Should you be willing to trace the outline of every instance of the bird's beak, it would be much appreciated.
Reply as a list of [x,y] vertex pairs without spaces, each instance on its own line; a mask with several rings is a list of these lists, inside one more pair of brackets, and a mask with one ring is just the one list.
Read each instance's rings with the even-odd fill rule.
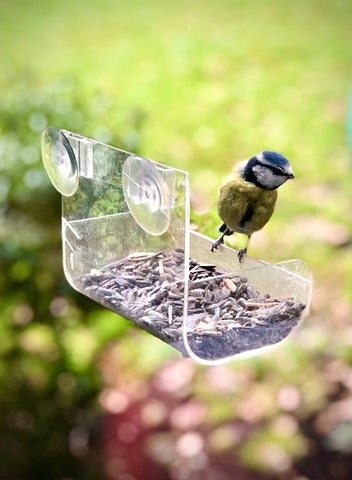
[[295,177],[293,173],[291,173],[287,175],[287,178],[290,179],[294,179]]

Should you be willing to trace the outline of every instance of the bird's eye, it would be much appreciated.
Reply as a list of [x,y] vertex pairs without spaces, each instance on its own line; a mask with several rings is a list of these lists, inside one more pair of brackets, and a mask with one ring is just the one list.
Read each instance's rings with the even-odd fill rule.
[[268,166],[268,167],[274,174],[278,175],[282,176],[280,175],[285,175],[285,173],[281,168],[274,166]]

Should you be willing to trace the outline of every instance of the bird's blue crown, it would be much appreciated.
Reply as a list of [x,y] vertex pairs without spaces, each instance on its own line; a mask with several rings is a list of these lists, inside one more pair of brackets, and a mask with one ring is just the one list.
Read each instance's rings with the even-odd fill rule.
[[261,153],[256,156],[260,159],[260,156],[267,162],[279,167],[285,167],[289,163],[287,159],[282,155],[276,152],[272,151],[262,151]]

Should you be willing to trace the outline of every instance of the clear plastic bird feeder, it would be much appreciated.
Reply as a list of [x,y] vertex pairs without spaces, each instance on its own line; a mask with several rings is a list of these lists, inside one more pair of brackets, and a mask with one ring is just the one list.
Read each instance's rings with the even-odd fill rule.
[[235,250],[224,246],[214,253],[210,251],[213,240],[191,230],[189,222],[189,177],[187,173],[75,134],[48,126],[42,136],[42,152],[44,165],[54,186],[62,195],[62,225],[63,261],[66,278],[75,289],[129,320],[180,351],[202,363],[211,364],[259,351],[276,344],[288,336],[308,309],[311,297],[312,279],[310,267],[299,259],[273,265],[246,256],[240,265]]

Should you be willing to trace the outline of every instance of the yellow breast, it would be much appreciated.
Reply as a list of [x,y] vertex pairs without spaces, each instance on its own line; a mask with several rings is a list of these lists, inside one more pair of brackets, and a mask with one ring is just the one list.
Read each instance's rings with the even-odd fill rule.
[[227,180],[220,190],[218,202],[218,212],[220,217],[227,226],[231,230],[249,235],[256,231],[261,229],[268,221],[272,215],[277,197],[277,190],[264,190],[249,182],[246,182],[240,175],[235,172]]

